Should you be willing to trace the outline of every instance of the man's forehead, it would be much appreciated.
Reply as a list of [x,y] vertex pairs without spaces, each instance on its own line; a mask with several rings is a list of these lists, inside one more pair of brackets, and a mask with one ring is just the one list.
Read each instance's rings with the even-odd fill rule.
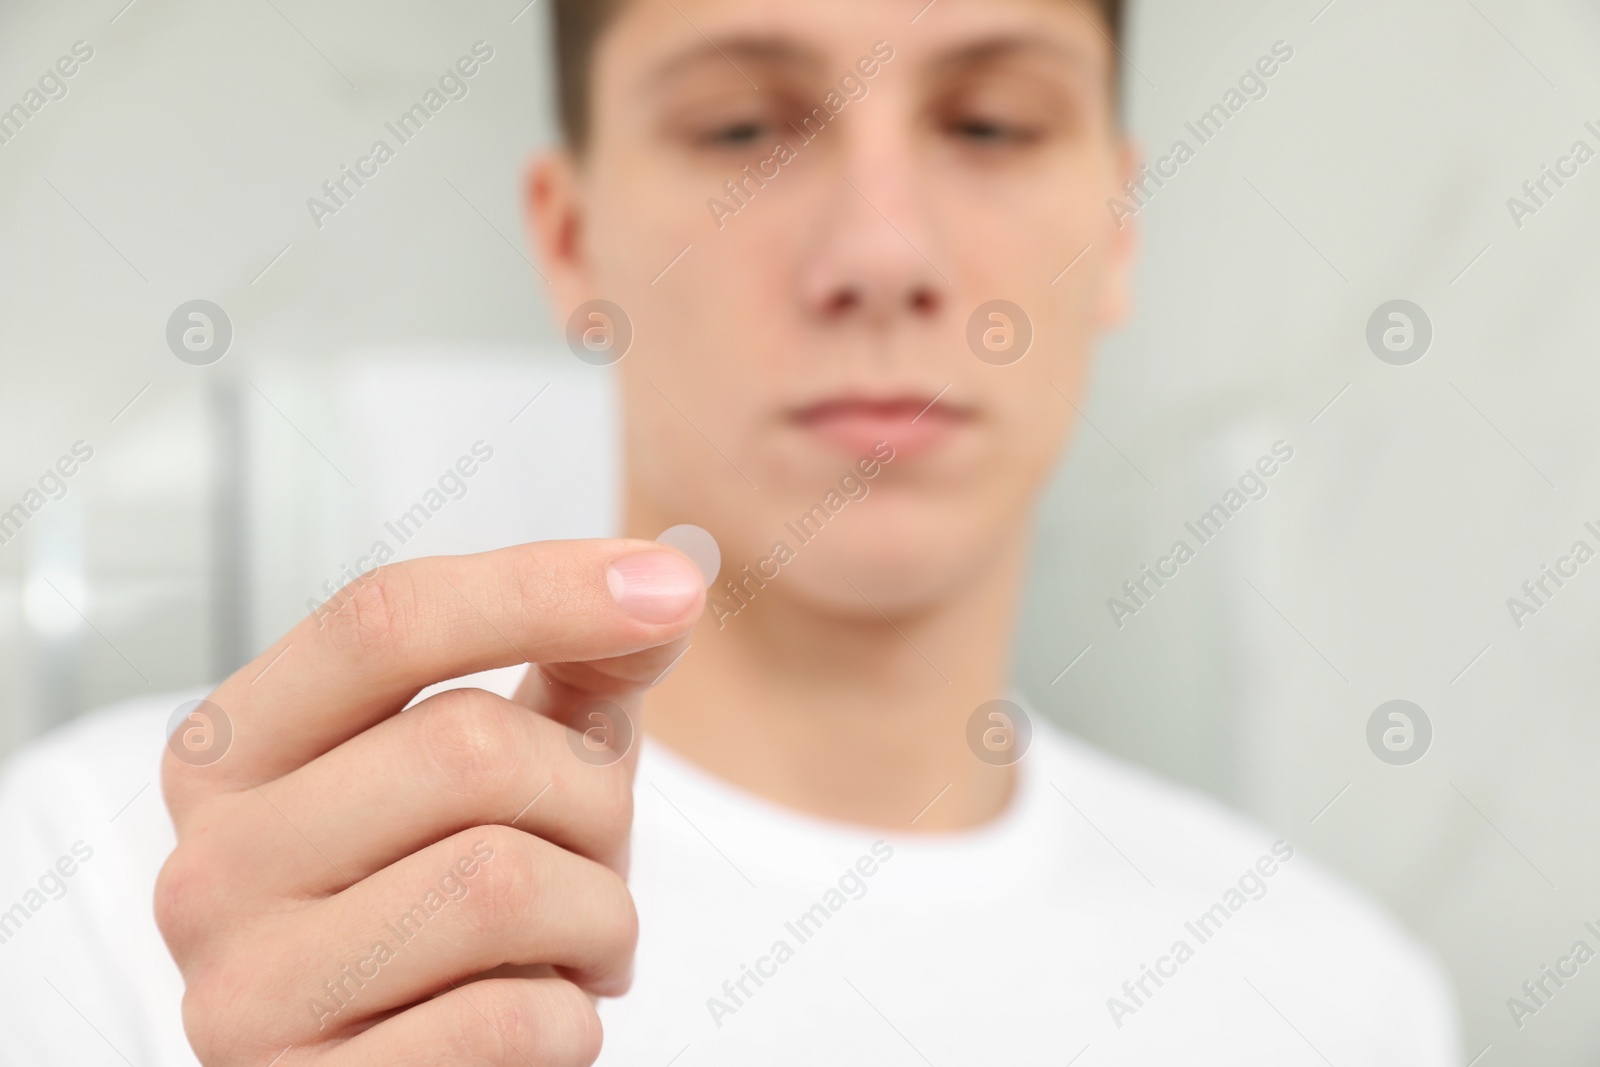
[[[764,35],[742,33],[684,42],[650,66],[648,81],[659,84],[705,64],[751,63],[769,67],[787,67],[801,73],[828,73],[834,68],[836,57],[815,43],[780,34]],[[978,38],[947,41],[945,47],[920,57],[929,68],[955,71],[1011,59],[1036,59],[1079,66],[1090,62],[1086,50],[1069,42],[1010,33],[996,33]]]
[[899,54],[936,71],[960,69],[1013,59],[1034,59],[1079,66],[1096,66],[1098,31],[1072,0],[939,0],[934,8],[894,0],[805,0],[641,0],[633,9],[636,29],[627,46],[646,86],[653,86],[708,64],[751,64],[792,69],[800,73],[822,73],[838,65],[841,50],[859,49],[881,39]]

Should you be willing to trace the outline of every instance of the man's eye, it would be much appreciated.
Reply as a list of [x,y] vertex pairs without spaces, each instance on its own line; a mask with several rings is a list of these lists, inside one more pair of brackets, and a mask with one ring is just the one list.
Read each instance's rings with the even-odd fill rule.
[[718,147],[744,147],[754,143],[768,131],[769,127],[765,122],[755,121],[744,121],[713,128],[703,138],[707,144]]
[[1031,139],[1031,133],[1027,128],[989,119],[973,117],[959,120],[952,124],[951,132],[962,139],[981,144],[995,144],[1024,143]]

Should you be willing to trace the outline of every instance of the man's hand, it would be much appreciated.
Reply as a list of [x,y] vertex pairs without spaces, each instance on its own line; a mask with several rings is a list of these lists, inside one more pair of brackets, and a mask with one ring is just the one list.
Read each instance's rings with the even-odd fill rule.
[[[184,1028],[206,1067],[292,1065],[591,1064],[602,1036],[591,996],[620,994],[629,984],[637,926],[625,878],[636,745],[624,760],[584,759],[569,726],[588,700],[604,699],[634,714],[642,694],[680,655],[704,603],[704,580],[689,558],[644,541],[543,542],[470,557],[440,558],[387,566],[347,588],[339,610],[306,620],[210,696],[232,724],[231,746],[217,762],[196,767],[167,753],[162,784],[180,842],[160,873],[155,900],[157,922],[186,979]],[[513,701],[471,688],[447,691],[396,714],[429,684],[526,661],[535,664]]]

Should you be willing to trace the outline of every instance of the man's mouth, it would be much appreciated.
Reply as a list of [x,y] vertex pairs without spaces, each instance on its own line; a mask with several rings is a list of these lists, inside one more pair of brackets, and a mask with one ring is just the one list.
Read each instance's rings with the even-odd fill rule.
[[925,395],[908,394],[882,397],[846,396],[825,399],[795,410],[790,417],[794,424],[826,443],[852,456],[869,456],[880,442],[887,441],[895,450],[898,459],[932,452],[975,420],[975,411],[953,403],[942,393]]

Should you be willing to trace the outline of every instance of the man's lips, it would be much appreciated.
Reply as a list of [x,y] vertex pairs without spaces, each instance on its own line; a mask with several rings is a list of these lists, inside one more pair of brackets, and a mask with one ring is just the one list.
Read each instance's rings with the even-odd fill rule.
[[931,395],[906,395],[885,398],[841,397],[816,402],[794,412],[791,419],[796,425],[826,442],[854,456],[870,456],[879,442],[888,441],[899,458],[930,452],[973,421],[974,412]]

